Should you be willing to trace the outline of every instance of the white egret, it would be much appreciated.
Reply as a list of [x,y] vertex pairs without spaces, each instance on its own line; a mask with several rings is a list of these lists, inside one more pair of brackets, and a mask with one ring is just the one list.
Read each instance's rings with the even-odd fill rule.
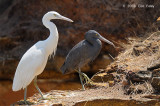
[[57,46],[59,36],[58,33],[56,25],[52,22],[49,20],[54,19],[58,19],[65,20],[70,22],[74,22],[70,19],[65,17],[54,11],[50,11],[43,16],[42,21],[44,26],[49,29],[50,33],[49,37],[45,40],[41,41],[39,41],[35,44],[28,50],[27,51],[22,57],[17,67],[14,78],[13,83],[12,90],[15,91],[21,90],[22,88],[25,89],[24,94],[24,102],[27,103],[26,101],[27,91],[27,87],[32,81],[34,78],[34,84],[36,88],[40,94],[42,98],[43,99],[44,99],[43,95],[41,91],[37,85],[37,75],[41,74],[43,71],[46,65],[48,59],[52,54],[52,53],[56,54],[55,53]]

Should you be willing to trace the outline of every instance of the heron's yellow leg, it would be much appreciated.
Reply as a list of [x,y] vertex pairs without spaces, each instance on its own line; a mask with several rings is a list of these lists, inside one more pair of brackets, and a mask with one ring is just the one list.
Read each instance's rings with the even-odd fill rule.
[[85,73],[81,72],[80,67],[78,71],[76,70],[79,74],[80,79],[83,91],[84,89],[85,91],[85,88],[83,82],[85,82],[87,84],[93,82],[91,80]]
[[78,72],[79,74],[80,80],[82,87],[83,90],[85,90],[85,88],[83,82],[83,78],[82,77],[80,67]]
[[85,73],[81,72],[82,75],[84,79],[82,80],[85,80],[86,84],[88,84],[92,82],[92,81]]

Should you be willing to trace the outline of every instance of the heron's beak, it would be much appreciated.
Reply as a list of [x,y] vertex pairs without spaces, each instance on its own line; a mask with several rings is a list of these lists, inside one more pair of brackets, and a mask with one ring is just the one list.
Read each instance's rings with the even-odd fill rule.
[[116,47],[113,43],[101,36],[100,35],[99,39],[113,46],[114,47]]
[[156,20],[159,21],[160,21],[160,17]]
[[66,17],[62,16],[59,17],[59,18],[66,21],[73,22],[72,20]]

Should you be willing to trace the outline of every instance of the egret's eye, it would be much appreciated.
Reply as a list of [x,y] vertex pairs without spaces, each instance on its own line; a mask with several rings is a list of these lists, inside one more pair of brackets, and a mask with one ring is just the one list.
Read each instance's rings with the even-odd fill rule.
[[95,35],[98,36],[98,34]]
[[52,14],[56,17],[57,15],[56,14]]

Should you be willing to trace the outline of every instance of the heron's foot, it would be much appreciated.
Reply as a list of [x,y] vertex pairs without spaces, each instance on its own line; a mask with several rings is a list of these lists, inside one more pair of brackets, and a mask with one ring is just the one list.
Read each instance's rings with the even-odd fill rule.
[[20,101],[19,100],[18,105],[33,105],[35,103],[28,101],[24,101],[26,100],[22,101]]
[[91,84],[93,82],[85,73],[82,72],[80,73],[82,77],[83,76],[82,78],[86,85],[87,84]]
[[93,81],[84,73],[80,71],[80,68],[78,72],[78,70],[74,70],[76,71],[80,74],[79,75],[82,87],[82,90],[86,90],[85,89],[84,85],[87,84],[91,84]]

